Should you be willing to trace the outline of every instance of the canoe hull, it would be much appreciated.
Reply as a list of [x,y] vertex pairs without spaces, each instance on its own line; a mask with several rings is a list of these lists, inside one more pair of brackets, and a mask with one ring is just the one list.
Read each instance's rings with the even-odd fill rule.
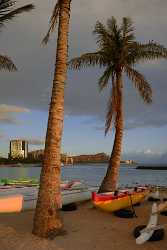
[[11,196],[8,196],[0,198],[0,213],[4,213],[19,212],[22,210],[23,200],[23,196],[21,195],[15,195]]
[[[35,209],[38,195],[37,189],[33,190],[32,191],[32,187],[28,192],[28,188],[27,188],[23,191],[22,189],[22,194],[16,194],[12,193],[4,195],[6,194],[4,193],[0,198],[0,213],[4,213],[19,212],[27,210]],[[75,202],[80,202],[88,200],[92,199],[91,198],[91,194],[93,191],[97,191],[97,188],[85,188],[85,189],[78,190],[80,189],[74,190],[65,190],[61,192],[62,204],[62,205],[66,205]],[[13,192],[15,191],[14,189]]]
[[131,194],[128,194],[116,199],[108,200],[104,201],[100,201],[92,200],[94,206],[104,211],[108,212],[112,212],[129,207],[132,205],[134,205],[144,200],[149,191],[147,190],[140,192],[135,192]]

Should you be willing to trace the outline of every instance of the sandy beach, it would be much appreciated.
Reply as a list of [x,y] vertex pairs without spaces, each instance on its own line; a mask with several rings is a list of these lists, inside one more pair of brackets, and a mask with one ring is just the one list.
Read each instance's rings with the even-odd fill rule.
[[[162,241],[154,242],[147,242],[142,245],[136,245],[135,240],[132,233],[134,228],[138,225],[147,224],[151,208],[151,202],[144,202],[140,207],[135,207],[137,218],[133,218],[127,219],[119,218],[110,213],[106,213],[94,208],[90,202],[85,202],[78,205],[78,209],[74,211],[62,212],[61,213],[64,223],[64,227],[66,231],[66,235],[59,236],[53,240],[39,239],[31,234],[33,217],[34,211],[30,211],[14,214],[0,214],[0,250],[53,250],[94,250],[92,249],[101,250],[122,250],[126,249],[131,250],[166,250],[167,242],[167,234]],[[159,215],[159,223],[163,224],[167,223],[167,217]]]

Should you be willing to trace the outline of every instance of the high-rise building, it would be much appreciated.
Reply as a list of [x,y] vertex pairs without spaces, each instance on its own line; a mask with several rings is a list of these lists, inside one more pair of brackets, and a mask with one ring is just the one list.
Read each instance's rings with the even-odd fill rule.
[[18,140],[19,139],[15,140],[11,140],[10,142],[9,157],[10,158],[27,158],[28,154],[28,141],[22,140]]

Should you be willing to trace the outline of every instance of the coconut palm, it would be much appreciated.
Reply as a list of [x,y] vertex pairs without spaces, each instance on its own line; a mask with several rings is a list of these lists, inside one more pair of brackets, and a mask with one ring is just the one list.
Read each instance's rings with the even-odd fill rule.
[[50,35],[54,29],[56,25],[57,21],[59,21],[57,44],[56,60],[55,67],[51,101],[49,110],[49,114],[45,144],[44,157],[40,179],[40,185],[38,198],[35,212],[33,229],[33,233],[41,237],[53,237],[62,232],[63,224],[59,215],[58,209],[61,207],[60,180],[60,163],[61,141],[63,127],[64,111],[64,86],[66,78],[67,70],[68,42],[69,21],[70,17],[70,6],[71,0],[58,0],[53,11],[50,22],[50,27],[48,32],[43,41],[44,43],[48,42]]
[[[9,21],[13,20],[14,17],[24,12],[28,12],[32,10],[34,7],[34,5],[30,4],[26,5],[22,7],[18,8],[15,9],[14,7],[16,3],[15,1],[11,0],[0,0],[0,31],[1,29],[1,28],[5,27],[5,24]],[[0,55],[0,70],[16,71],[17,69],[16,67],[10,58],[6,56],[2,55]]]
[[121,155],[121,153],[124,123],[123,110],[123,89],[124,85],[123,80],[124,74],[130,79],[137,89],[140,95],[143,99],[145,103],[152,103],[152,91],[150,85],[141,73],[133,67],[138,63],[149,60],[167,57],[167,49],[153,41],[143,44],[136,41],[135,37],[133,24],[130,18],[124,17],[120,26],[117,23],[116,19],[113,16],[110,20],[109,18],[106,26],[98,21],[93,32],[96,36],[96,38],[98,49],[94,52],[84,54],[79,57],[72,59],[69,64],[72,69],[81,69],[82,67],[97,66],[105,69],[99,80],[99,86],[101,91],[109,84],[111,84],[111,94],[109,99],[105,125],[105,135],[111,127],[112,122],[114,122],[115,130],[115,137],[112,151],[109,162],[108,169],[100,187],[99,192],[111,191],[116,189],[117,185]]

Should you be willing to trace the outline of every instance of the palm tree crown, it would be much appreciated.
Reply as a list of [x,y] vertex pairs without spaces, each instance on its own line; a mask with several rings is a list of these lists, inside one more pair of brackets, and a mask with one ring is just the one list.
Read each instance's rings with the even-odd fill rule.
[[134,33],[134,29],[133,24],[130,18],[124,17],[120,26],[117,25],[116,19],[113,17],[107,21],[107,25],[105,27],[99,20],[96,24],[93,32],[96,36],[96,42],[98,47],[97,51],[92,53],[88,53],[84,54],[79,57],[73,59],[68,63],[72,69],[80,69],[81,67],[98,66],[105,69],[102,75],[99,80],[99,86],[101,91],[109,82],[111,79],[112,89],[112,93],[109,101],[108,110],[106,117],[105,134],[107,133],[111,125],[111,122],[114,117],[115,120],[119,107],[119,97],[120,89],[123,86],[118,86],[116,79],[124,72],[128,77],[134,84],[138,90],[145,103],[151,103],[152,99],[152,91],[150,85],[141,73],[134,68],[135,64],[145,60],[150,60],[167,57],[167,51],[165,47],[152,41],[147,42],[149,43],[142,44],[136,41]]
[[[30,4],[28,4],[19,8],[14,9],[13,7],[15,6],[16,2],[12,0],[0,0],[0,28],[4,27],[7,22],[11,20],[16,16],[24,12],[28,12],[34,9],[34,5]],[[6,56],[0,55],[0,70],[16,71],[17,69],[16,67],[10,58]]]

